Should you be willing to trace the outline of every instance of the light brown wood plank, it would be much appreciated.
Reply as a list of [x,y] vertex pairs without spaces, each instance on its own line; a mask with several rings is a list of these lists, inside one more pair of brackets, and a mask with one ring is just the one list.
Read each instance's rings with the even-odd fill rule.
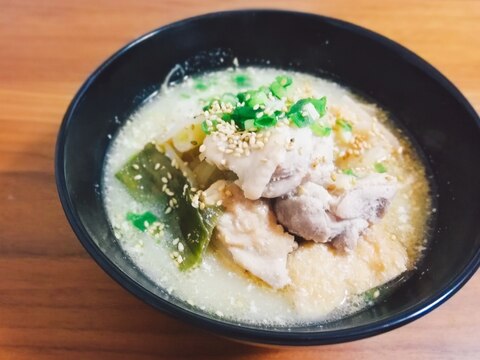
[[480,357],[480,313],[478,309],[480,283],[478,274],[452,299],[424,318],[387,334],[347,344],[303,349],[273,349],[254,347],[228,341],[169,317],[149,307],[123,289],[105,274],[86,253],[72,232],[63,214],[55,188],[53,170],[54,147],[58,128],[69,102],[90,72],[121,46],[138,36],[164,24],[186,17],[217,10],[258,7],[295,9],[337,17],[374,30],[406,46],[438,68],[466,95],[476,109],[480,111],[480,0],[383,1],[371,0],[318,0],[285,1],[242,0],[174,1],[127,0],[77,1],[0,0],[0,200],[0,359],[170,359],[174,358],[293,359],[475,359]]

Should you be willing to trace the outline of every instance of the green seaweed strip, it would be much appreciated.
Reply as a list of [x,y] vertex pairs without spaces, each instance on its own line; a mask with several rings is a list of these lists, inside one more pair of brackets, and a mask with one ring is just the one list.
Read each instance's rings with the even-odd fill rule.
[[[191,186],[187,179],[180,170],[173,166],[170,158],[158,150],[154,144],[148,143],[144,149],[127,162],[121,170],[116,173],[116,178],[122,182],[132,197],[139,202],[150,204],[155,208],[155,213],[159,214],[159,221],[163,222],[165,226],[164,232],[171,250],[171,254],[181,270],[188,270],[201,262],[203,253],[207,247],[218,218],[221,213],[221,207],[207,207],[203,210],[193,207],[191,201]],[[177,204],[172,205],[172,198]]]

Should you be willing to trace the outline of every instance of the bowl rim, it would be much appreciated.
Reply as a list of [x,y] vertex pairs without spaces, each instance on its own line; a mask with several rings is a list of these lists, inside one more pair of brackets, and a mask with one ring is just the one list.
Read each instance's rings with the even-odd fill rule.
[[173,22],[150,31],[128,43],[113,54],[88,76],[72,100],[64,116],[58,133],[55,151],[55,176],[58,194],[65,214],[76,236],[90,255],[105,272],[124,288],[146,303],[168,314],[220,335],[246,342],[274,345],[302,346],[332,344],[361,339],[389,331],[422,317],[443,303],[459,290],[474,274],[480,265],[480,247],[475,251],[464,268],[458,271],[456,277],[423,301],[402,311],[396,315],[361,326],[337,330],[326,330],[315,332],[282,331],[270,329],[261,329],[244,325],[239,325],[208,317],[181,307],[159,297],[132,279],[111,261],[95,243],[80,220],[67,187],[65,172],[64,151],[69,126],[81,100],[92,84],[107,67],[128,51],[150,38],[170,29],[179,27],[194,21],[212,19],[225,16],[263,14],[270,13],[312,18],[349,31],[379,43],[434,80],[471,115],[480,130],[480,118],[470,103],[450,81],[436,69],[422,58],[398,43],[370,30],[345,21],[317,14],[287,10],[271,9],[243,9],[206,13]]

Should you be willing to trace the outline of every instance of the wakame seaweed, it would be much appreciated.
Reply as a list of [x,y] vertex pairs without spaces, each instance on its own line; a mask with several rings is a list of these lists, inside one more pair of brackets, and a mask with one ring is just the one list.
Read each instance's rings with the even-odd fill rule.
[[151,207],[151,213],[156,215],[158,219],[164,226],[163,230],[164,236],[171,250],[171,255],[181,270],[187,270],[200,263],[203,253],[207,247],[218,218],[222,211],[220,207],[212,207],[208,206],[203,209],[193,207],[191,198],[193,194],[191,186],[187,179],[177,167],[172,164],[172,160],[152,143],[148,143],[145,148],[128,161],[121,170],[116,173],[115,177],[124,184],[129,193],[134,199]]

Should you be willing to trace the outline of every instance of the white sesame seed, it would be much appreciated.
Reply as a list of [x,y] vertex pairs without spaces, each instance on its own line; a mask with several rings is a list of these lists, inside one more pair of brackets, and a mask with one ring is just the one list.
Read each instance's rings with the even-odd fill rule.
[[132,167],[137,170],[139,169],[139,168],[138,164],[133,164]]
[[160,168],[160,164],[158,163],[156,163],[154,167],[154,170],[158,170]]
[[142,175],[139,174],[134,176],[134,180],[138,180],[142,179]]

